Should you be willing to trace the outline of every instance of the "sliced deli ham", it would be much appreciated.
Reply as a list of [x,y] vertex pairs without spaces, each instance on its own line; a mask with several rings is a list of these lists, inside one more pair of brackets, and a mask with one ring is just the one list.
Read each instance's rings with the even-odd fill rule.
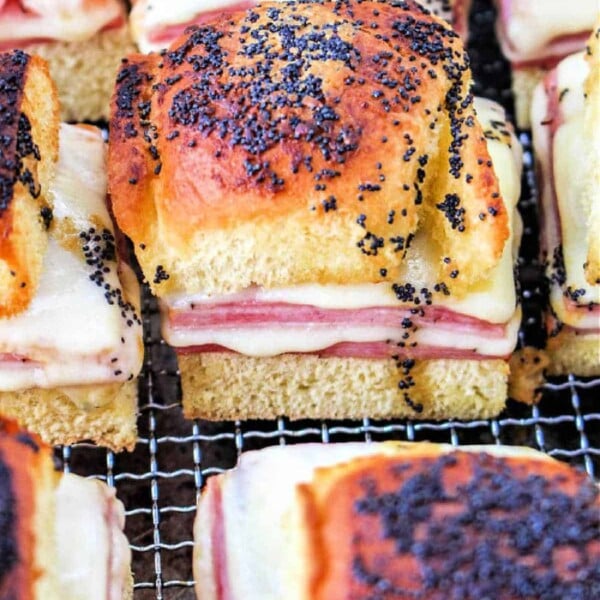
[[411,328],[437,324],[441,326],[451,326],[454,331],[477,331],[493,337],[501,336],[504,331],[504,325],[490,323],[440,307],[432,306],[424,309],[402,307],[375,307],[349,310],[345,309],[325,309],[314,306],[279,303],[243,302],[239,303],[204,305],[189,311],[173,311],[168,315],[173,328],[216,328],[255,325],[268,327],[275,323],[284,323],[291,326],[295,324],[319,324],[324,325],[349,324]]

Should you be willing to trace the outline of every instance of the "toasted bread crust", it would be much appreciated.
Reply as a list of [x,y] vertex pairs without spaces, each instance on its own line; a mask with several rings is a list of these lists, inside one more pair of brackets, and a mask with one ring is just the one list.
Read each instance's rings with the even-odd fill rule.
[[[552,578],[554,591],[565,594],[579,585],[565,562],[555,558],[558,553],[575,557],[580,581],[585,581],[589,594],[597,583],[598,574],[590,564],[600,559],[600,549],[594,532],[599,523],[600,497],[597,489],[586,476],[559,462],[527,457],[497,457],[482,453],[462,452],[427,456],[428,447],[421,456],[375,456],[358,459],[350,463],[317,470],[313,482],[300,486],[312,538],[308,551],[313,569],[310,597],[315,599],[370,597],[385,582],[397,598],[445,598],[453,591],[466,598],[492,595],[499,599],[541,597],[546,589],[548,578]],[[543,544],[551,544],[553,559],[545,559],[533,522],[544,523]],[[501,575],[499,565],[520,572],[520,578],[511,579]],[[578,535],[565,538],[564,531],[569,527],[578,527]],[[528,536],[527,550],[522,546],[523,536]],[[482,569],[489,573],[489,578],[481,578]],[[353,540],[353,544],[340,544],[340,540]],[[530,500],[521,503],[522,493]]]
[[34,295],[42,267],[42,262],[47,242],[47,231],[52,215],[48,189],[58,152],[58,103],[55,89],[48,72],[47,63],[38,57],[31,57],[19,50],[0,54],[0,133],[2,144],[0,150],[0,318],[15,314],[25,309]]
[[[508,235],[507,215],[480,125],[473,112],[468,63],[459,38],[448,25],[412,1],[391,3],[347,0],[341,3],[262,3],[257,9],[238,13],[206,25],[175,41],[166,55],[132,56],[119,74],[112,106],[109,160],[110,189],[117,223],[133,239],[141,266],[155,293],[204,290],[227,293],[254,283],[271,287],[307,282],[338,283],[382,281],[382,268],[391,274],[410,253],[406,251],[417,228],[427,227],[439,255],[439,276],[456,290],[478,281],[497,263]],[[230,256],[234,272],[222,282],[221,260]]]
[[50,448],[46,446],[34,435],[21,431],[14,422],[0,419],[0,598],[43,598],[54,592],[52,581],[52,553],[54,490],[58,480],[53,468]]

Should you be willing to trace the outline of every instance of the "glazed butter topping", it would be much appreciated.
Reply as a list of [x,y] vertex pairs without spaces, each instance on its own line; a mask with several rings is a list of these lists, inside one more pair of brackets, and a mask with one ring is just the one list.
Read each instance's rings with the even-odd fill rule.
[[[324,600],[338,594],[342,597],[373,597],[383,588],[390,597],[401,599],[488,598],[498,599],[592,597],[600,581],[600,547],[598,535],[600,524],[600,506],[598,490],[584,473],[570,473],[567,465],[496,456],[485,453],[455,452],[441,457],[384,460],[368,459],[340,476],[333,475],[332,488],[314,488],[315,505],[319,515],[320,534],[311,549],[326,566],[324,576],[315,580],[311,599]],[[339,551],[339,538],[353,541],[344,551]],[[328,479],[317,475],[315,484]]]
[[53,187],[54,209],[48,247],[38,289],[28,308],[17,316],[0,320],[0,389],[8,391],[28,388],[80,385],[132,379],[138,373],[141,362],[141,322],[133,302],[137,303],[136,290],[125,287],[132,279],[127,266],[118,264],[112,224],[105,205],[106,183],[104,145],[99,131],[64,124],[61,129],[59,162]]

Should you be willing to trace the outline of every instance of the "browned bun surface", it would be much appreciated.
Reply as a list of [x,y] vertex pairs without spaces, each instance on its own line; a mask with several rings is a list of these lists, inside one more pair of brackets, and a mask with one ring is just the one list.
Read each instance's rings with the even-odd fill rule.
[[[498,261],[508,235],[507,215],[484,138],[472,106],[469,63],[457,33],[415,2],[344,1],[265,3],[191,29],[189,34],[175,41],[165,55],[131,56],[119,73],[112,105],[109,159],[109,175],[114,214],[122,230],[133,239],[143,271],[156,293],[200,290],[226,293],[253,284],[275,287],[309,282],[328,283],[376,282],[395,275],[418,228],[427,228],[441,280],[457,291],[481,280]],[[223,277],[225,263],[232,272]]]
[[36,436],[20,430],[14,422],[0,418],[0,598],[7,599],[41,598],[51,590],[50,556],[54,545],[52,541],[54,529],[53,500],[54,488],[57,482],[53,467],[50,448],[42,443]]
[[494,456],[484,453],[456,452],[446,455],[429,454],[427,446],[421,456],[372,456],[317,471],[312,483],[302,486],[308,520],[314,527],[310,550],[313,573],[310,597],[314,600],[375,597],[400,599],[493,598],[499,600],[578,597],[593,598],[600,584],[600,498],[596,486],[583,474],[560,462],[524,456]]
[[55,88],[50,78],[46,62],[38,57],[31,57],[19,50],[0,54],[0,318],[18,313],[27,307],[36,290],[47,242],[47,231],[52,215],[48,188],[58,153],[58,102]]

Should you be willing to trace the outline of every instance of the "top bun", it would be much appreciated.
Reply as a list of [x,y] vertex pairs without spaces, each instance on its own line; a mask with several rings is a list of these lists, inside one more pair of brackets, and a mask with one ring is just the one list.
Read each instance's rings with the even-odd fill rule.
[[52,216],[52,204],[48,192],[58,153],[59,106],[56,89],[49,75],[47,63],[42,58],[29,56],[18,49],[0,54],[0,318],[13,315],[26,309],[37,288],[48,238],[47,232]]
[[175,41],[166,53],[130,56],[119,73],[112,104],[109,155],[109,179],[114,213],[121,228],[134,242],[140,264],[155,293],[229,293],[254,285],[277,287],[305,283],[360,283],[393,281],[403,261],[410,260],[410,243],[418,230],[425,230],[439,282],[459,294],[478,284],[498,262],[509,234],[507,214],[481,127],[475,115],[468,58],[458,35],[443,21],[414,1],[303,1],[262,3],[253,9],[216,18]]

